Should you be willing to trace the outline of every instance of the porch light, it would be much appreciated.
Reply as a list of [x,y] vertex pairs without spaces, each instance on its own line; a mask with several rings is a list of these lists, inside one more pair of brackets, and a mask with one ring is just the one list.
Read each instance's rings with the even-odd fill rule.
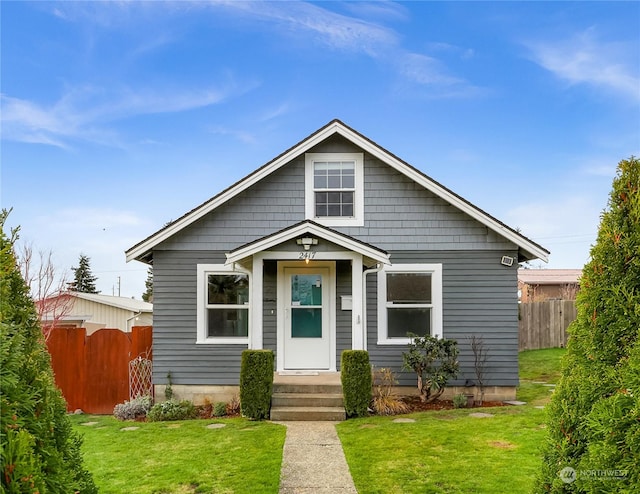
[[317,245],[318,243],[318,238],[304,237],[296,240],[297,245],[302,245],[304,248],[304,250],[309,250],[310,246],[313,245]]

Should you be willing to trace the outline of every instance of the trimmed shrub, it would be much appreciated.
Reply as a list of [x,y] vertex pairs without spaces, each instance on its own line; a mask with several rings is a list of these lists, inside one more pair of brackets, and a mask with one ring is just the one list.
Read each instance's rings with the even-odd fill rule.
[[66,403],[55,383],[49,354],[47,350],[35,307],[26,284],[18,268],[14,247],[17,236],[17,229],[12,229],[10,238],[5,232],[5,222],[9,212],[3,209],[0,215],[0,459],[0,493],[97,493],[97,489],[89,472],[84,466],[81,451],[81,437],[73,428],[70,420],[66,413]]
[[152,401],[151,397],[147,395],[148,396],[140,396],[132,400],[116,405],[113,412],[114,417],[120,420],[134,420],[141,417],[145,417],[148,413],[152,405]]
[[196,418],[197,414],[197,410],[193,403],[187,400],[178,401],[174,400],[169,400],[164,402],[158,403],[152,407],[147,415],[147,419],[150,421],[163,421],[184,420]]
[[372,374],[368,352],[363,350],[344,350],[341,356],[341,380],[342,384],[345,410],[348,417],[359,417],[368,415],[368,408],[371,401],[372,393]]
[[269,418],[273,383],[274,363],[274,353],[270,350],[244,350],[242,354],[240,380],[240,395],[241,411],[243,416],[257,420]]

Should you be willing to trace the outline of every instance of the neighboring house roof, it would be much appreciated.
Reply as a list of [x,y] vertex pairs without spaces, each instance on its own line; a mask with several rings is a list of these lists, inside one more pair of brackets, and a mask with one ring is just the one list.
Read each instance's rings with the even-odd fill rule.
[[383,250],[337,231],[309,220],[305,220],[279,231],[239,247],[227,254],[227,263],[237,262],[256,253],[270,248],[289,240],[305,235],[313,235],[321,237],[349,250],[355,251],[376,262],[385,264],[389,264],[389,254]]
[[518,280],[523,283],[531,285],[552,285],[571,284],[578,283],[582,273],[582,269],[518,269]]
[[398,171],[516,245],[519,249],[519,260],[527,260],[540,259],[548,262],[549,251],[477,207],[358,132],[336,119],[326,125],[239,181],[152,235],[125,251],[127,262],[134,259],[151,264],[153,256],[153,248],[159,244],[214,210],[253,185],[299,156],[333,135],[338,134]]
[[124,297],[112,296],[100,294],[95,294],[79,292],[69,292],[70,295],[86,300],[126,310],[137,312],[144,312],[153,313],[153,304],[140,300]]

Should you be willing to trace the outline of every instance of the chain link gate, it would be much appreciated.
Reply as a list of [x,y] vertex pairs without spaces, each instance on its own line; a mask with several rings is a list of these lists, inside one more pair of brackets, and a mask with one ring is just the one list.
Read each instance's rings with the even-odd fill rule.
[[130,362],[129,363],[129,392],[130,400],[143,396],[153,397],[152,369],[153,365],[152,360],[139,356]]

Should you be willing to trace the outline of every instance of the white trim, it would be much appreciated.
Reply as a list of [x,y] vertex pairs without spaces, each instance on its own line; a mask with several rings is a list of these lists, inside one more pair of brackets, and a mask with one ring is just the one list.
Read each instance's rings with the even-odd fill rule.
[[[378,250],[356,241],[346,236],[337,233],[310,222],[304,222],[293,228],[287,229],[270,236],[227,254],[227,264],[241,261],[243,259],[261,252],[268,254],[267,250],[284,242],[295,238],[303,234],[309,234],[320,237],[347,250],[356,252],[377,262],[385,264],[390,264],[389,255]],[[329,254],[330,257],[340,252],[316,252],[315,258],[319,259],[324,255]],[[284,259],[298,259],[299,252],[289,252],[285,254],[295,257],[287,257]]]
[[[253,282],[252,277],[252,273],[233,265],[217,264],[197,264],[197,323],[196,344],[235,344],[248,345],[252,335],[252,324],[253,312],[256,312],[252,308],[254,291],[252,287]],[[212,274],[229,274],[227,273],[240,272],[249,276],[249,284],[250,298],[247,307],[249,320],[248,337],[208,337],[206,325],[206,312],[207,308],[206,299],[206,293],[207,275]]]
[[548,262],[548,252],[517,233],[507,228],[496,220],[430,179],[367,139],[347,127],[339,121],[335,120],[283,154],[243,179],[236,184],[195,209],[172,224],[126,251],[126,260],[131,261],[143,255],[187,226],[196,221],[291,161],[334,134],[340,135],[416,182],[521,248],[532,257]]
[[[363,153],[305,153],[305,218],[327,226],[364,226],[364,158]],[[317,161],[353,161],[355,165],[354,171],[355,175],[354,202],[354,217],[319,217],[315,216],[314,164]]]
[[[378,315],[378,345],[405,345],[410,343],[410,338],[389,338],[387,331],[387,273],[430,273],[432,282],[432,308],[431,335],[441,339],[443,335],[443,308],[442,285],[442,264],[394,264],[396,265],[386,266],[378,272],[378,282],[377,286],[378,296],[378,305],[377,309]],[[410,304],[404,307],[411,307]]]
[[[277,373],[285,372],[291,369],[285,369],[285,315],[283,310],[285,302],[285,268],[311,268],[315,267],[328,268],[329,272],[329,304],[328,308],[329,316],[330,357],[328,369],[320,369],[317,371],[330,372],[336,372],[336,366],[336,265],[335,260],[322,262],[314,261],[309,264],[298,261],[287,261],[277,262],[277,344],[276,361]],[[306,373],[315,369],[305,369]]]
[[352,260],[352,309],[352,350],[366,350],[366,345],[363,327],[364,319],[362,314],[363,304],[363,269],[362,256],[355,256]]
[[250,304],[251,308],[249,338],[249,349],[263,349],[263,267],[264,263],[262,258],[255,256],[253,260],[252,271],[252,278],[250,278]]

